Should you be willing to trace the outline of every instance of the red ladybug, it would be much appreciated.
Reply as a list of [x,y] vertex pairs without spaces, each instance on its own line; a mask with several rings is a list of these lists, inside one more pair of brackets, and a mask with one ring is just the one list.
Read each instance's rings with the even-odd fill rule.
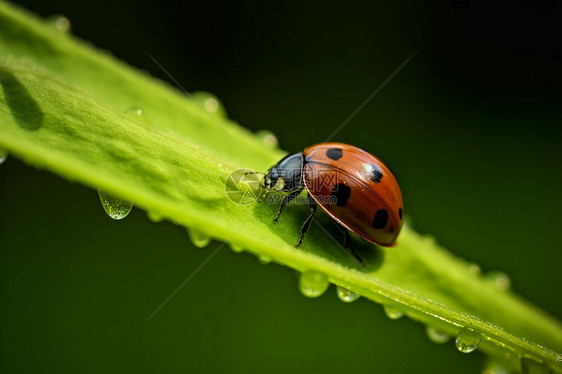
[[383,162],[371,154],[357,147],[340,143],[321,143],[308,147],[302,152],[288,155],[277,164],[269,169],[264,178],[263,183],[267,193],[272,188],[278,191],[291,192],[283,200],[275,219],[277,221],[284,206],[296,197],[305,187],[308,193],[308,202],[311,212],[301,228],[301,234],[296,247],[300,246],[313,218],[318,205],[333,218],[345,234],[344,239],[346,246],[350,247],[349,231],[369,242],[384,246],[394,246],[404,220],[402,195],[396,179]]

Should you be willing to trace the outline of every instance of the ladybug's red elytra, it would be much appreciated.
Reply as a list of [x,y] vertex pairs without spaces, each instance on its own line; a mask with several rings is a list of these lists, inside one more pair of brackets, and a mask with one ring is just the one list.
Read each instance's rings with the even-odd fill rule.
[[[310,214],[301,228],[301,234],[296,247],[300,246],[316,211],[318,205],[335,221],[344,233],[344,240],[346,247],[350,248],[349,231],[370,243],[386,246],[394,246],[404,220],[403,198],[398,184],[394,176],[381,160],[360,148],[341,143],[320,143],[307,148],[302,152],[289,155],[284,158],[276,165],[270,168],[263,179],[263,185],[267,192],[272,189],[289,193],[282,201],[275,219],[277,221],[284,206],[298,196],[305,187],[307,191]],[[353,253],[361,262],[360,257]]]

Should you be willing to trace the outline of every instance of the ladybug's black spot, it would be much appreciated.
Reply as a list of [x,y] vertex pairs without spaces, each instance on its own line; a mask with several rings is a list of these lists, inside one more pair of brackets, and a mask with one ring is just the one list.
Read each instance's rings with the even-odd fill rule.
[[372,181],[376,183],[380,183],[381,179],[382,179],[383,175],[382,171],[378,165],[373,164],[371,165],[372,171],[370,177]]
[[374,217],[372,227],[376,229],[384,228],[387,225],[389,216],[387,210],[383,209],[377,211]]
[[342,183],[341,183],[334,185],[332,189],[332,196],[336,198],[335,204],[340,207],[345,206],[350,196],[351,192],[351,188]]
[[399,213],[399,218],[402,219],[403,213],[403,212],[402,208],[399,208],[398,215]]
[[342,149],[338,148],[329,148],[326,153],[327,157],[335,161],[339,160],[343,155],[343,153]]

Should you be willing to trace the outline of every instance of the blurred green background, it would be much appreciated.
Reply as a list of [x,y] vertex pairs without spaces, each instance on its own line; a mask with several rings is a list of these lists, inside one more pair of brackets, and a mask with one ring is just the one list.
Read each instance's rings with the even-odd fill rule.
[[[560,67],[562,54],[561,25],[562,8],[558,2],[474,2],[462,6],[445,2],[288,2],[265,4],[222,2],[147,2],[106,0],[87,3],[64,0],[25,0],[17,3],[42,16],[62,13],[71,20],[74,34],[163,80],[168,80],[144,52],[154,55],[189,91],[206,90],[220,96],[230,116],[252,130],[269,129],[278,135],[282,149],[293,152],[326,139],[415,50],[417,54],[332,140],[358,145],[385,159],[401,183],[407,214],[418,231],[435,235],[439,242],[456,254],[480,264],[485,271],[500,270],[510,275],[514,290],[553,315],[562,318],[561,288],[562,238],[561,209],[562,115]],[[143,211],[134,209],[124,221],[114,222],[104,213],[96,192],[10,158],[0,169],[0,372],[269,372],[321,373],[336,372],[479,372],[486,358],[480,353],[460,354],[452,343],[436,346],[426,338],[423,326],[406,319],[390,321],[378,305],[362,299],[348,306],[337,299],[333,287],[319,299],[305,299],[298,291],[294,271],[274,264],[263,266],[252,255],[232,253],[226,246],[147,324],[144,320],[220,245],[218,241],[203,249],[192,247],[184,229],[167,222],[151,223]]]

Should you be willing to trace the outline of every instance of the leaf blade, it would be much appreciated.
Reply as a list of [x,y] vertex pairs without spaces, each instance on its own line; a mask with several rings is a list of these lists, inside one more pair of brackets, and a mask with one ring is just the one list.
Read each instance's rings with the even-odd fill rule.
[[[225,180],[234,169],[247,167],[263,171],[285,153],[264,146],[255,136],[224,117],[220,117],[220,124],[189,99],[109,58],[85,47],[65,35],[46,32],[44,27],[1,3],[0,14],[1,23],[26,32],[26,38],[14,38],[17,33],[3,32],[0,51],[10,51],[14,59],[0,64],[0,145],[30,163],[92,187],[131,201],[148,211],[244,247],[256,255],[265,256],[299,271],[314,270],[328,275],[330,281],[378,302],[397,303],[413,318],[454,334],[462,327],[469,327],[485,334],[481,349],[496,355],[503,345],[511,353],[535,357],[559,371],[553,349],[561,349],[562,328],[558,322],[509,292],[500,291],[485,279],[470,273],[470,264],[451,255],[432,241],[405,227],[398,247],[388,250],[359,246],[370,266],[367,273],[356,267],[339,247],[318,228],[312,230],[301,250],[293,247],[305,208],[296,206],[293,212],[282,217],[282,224],[272,225],[275,207],[264,204],[238,205],[226,198],[224,190]],[[126,106],[135,104],[147,110],[147,122],[125,115]],[[42,41],[50,45],[39,52],[30,47]],[[110,88],[99,83],[104,79],[113,83]],[[330,222],[324,217],[318,221],[325,227]],[[249,158],[236,142],[254,156]],[[29,68],[30,60],[41,68]],[[225,130],[236,138],[234,143]],[[549,349],[528,341],[546,345]]]

